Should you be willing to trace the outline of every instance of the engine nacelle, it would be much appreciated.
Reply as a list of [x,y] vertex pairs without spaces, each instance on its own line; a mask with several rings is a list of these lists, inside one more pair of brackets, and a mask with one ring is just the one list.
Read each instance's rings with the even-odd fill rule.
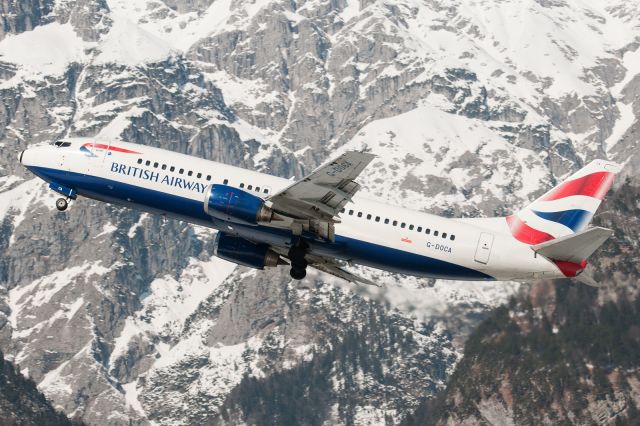
[[245,239],[218,232],[214,244],[214,255],[222,259],[241,265],[257,269],[263,269],[266,267],[273,267],[286,263],[280,259],[279,255],[272,250],[265,244],[255,244]]
[[237,188],[226,185],[214,184],[207,189],[204,204],[205,213],[218,219],[243,224],[256,225],[259,223],[269,223],[273,218],[274,215],[273,210],[266,206],[264,200],[259,197]]

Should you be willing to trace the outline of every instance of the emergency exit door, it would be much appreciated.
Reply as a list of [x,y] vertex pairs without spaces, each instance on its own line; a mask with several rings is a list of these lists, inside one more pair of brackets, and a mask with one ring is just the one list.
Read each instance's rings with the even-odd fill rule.
[[475,261],[483,264],[487,264],[489,260],[491,250],[494,238],[493,234],[487,233],[481,233],[479,238],[478,243],[475,254]]

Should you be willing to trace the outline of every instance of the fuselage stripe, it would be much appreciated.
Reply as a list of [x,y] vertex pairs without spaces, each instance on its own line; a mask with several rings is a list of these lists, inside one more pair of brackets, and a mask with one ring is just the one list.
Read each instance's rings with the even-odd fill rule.
[[140,154],[140,152],[130,150],[123,148],[118,147],[111,145],[96,143],[86,143],[80,148],[85,148],[89,147],[111,151],[130,154]]

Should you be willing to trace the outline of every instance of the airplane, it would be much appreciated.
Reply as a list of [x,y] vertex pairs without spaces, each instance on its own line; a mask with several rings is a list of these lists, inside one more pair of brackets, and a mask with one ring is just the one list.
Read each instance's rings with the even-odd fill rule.
[[588,225],[622,166],[605,160],[594,160],[524,208],[506,217],[480,218],[447,218],[383,203],[356,195],[361,187],[355,180],[376,156],[366,152],[348,151],[318,168],[300,180],[294,181],[166,150],[122,141],[104,141],[87,138],[66,138],[53,142],[34,145],[19,153],[19,163],[49,184],[50,189],[63,196],[56,201],[57,210],[63,211],[79,196],[158,214],[215,229],[214,255],[243,266],[259,269],[289,265],[291,278],[298,280],[305,279],[307,268],[311,267],[354,283],[377,284],[349,271],[346,266],[356,264],[402,274],[439,279],[468,280],[532,281],[537,279],[576,278],[587,284],[597,286],[594,279],[584,274],[588,257],[610,237],[612,230]]

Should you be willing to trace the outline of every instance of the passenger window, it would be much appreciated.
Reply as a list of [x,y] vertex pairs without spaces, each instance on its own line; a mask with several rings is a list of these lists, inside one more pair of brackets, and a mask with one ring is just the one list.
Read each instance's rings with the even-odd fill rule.
[[197,173],[197,178],[201,178],[202,177],[202,173],[198,172],[200,173]]
[[380,222],[381,218],[378,216],[376,216],[375,220],[376,222]]
[[387,217],[384,221],[385,224],[389,224],[390,221]]
[[401,223],[401,228],[405,228],[406,224],[407,223],[402,222],[404,223]]
[[260,187],[256,187],[255,190],[256,192],[260,192]]
[[394,220],[392,224],[393,226],[397,226],[397,222],[398,224],[397,220]]
[[138,164],[142,164],[143,161],[140,157],[137,161]]
[[174,172],[175,171],[175,167],[173,166],[170,167],[170,172]]
[[451,235],[450,238],[451,241],[454,241],[455,239],[455,235]]
[[362,217],[362,212],[358,212],[357,217],[360,217],[358,218]]
[[264,194],[268,194],[269,191],[266,187],[263,191]]
[[151,163],[150,160],[147,160],[145,163],[146,166],[150,166]]
[[353,215],[354,211],[355,210],[349,210],[349,215]]
[[414,225],[409,225],[409,230],[413,230],[414,229]]
[[417,228],[417,232],[422,232],[422,227],[420,226],[418,227]]
[[426,228],[425,232],[426,234],[430,234],[430,229],[428,228]]
[[167,166],[164,164],[162,164],[161,168],[162,170],[166,170]]
[[342,210],[341,208],[341,213],[344,213],[345,211],[344,207]]
[[153,167],[156,168],[160,165],[159,164],[158,162],[154,162],[154,163]]
[[439,234],[439,231],[435,230],[437,231],[434,231],[433,235],[436,236],[440,235]]
[[446,239],[447,235],[447,233],[443,233],[442,236],[442,237]]
[[252,190],[253,186],[252,185],[248,185],[247,189],[250,190]]
[[193,172],[192,171],[188,171],[188,176],[192,176]]
[[239,187],[242,188],[244,188],[244,183],[240,183]]
[[228,179],[224,179],[223,182],[223,184],[226,184],[224,185],[228,184]]
[[367,220],[370,220],[372,217],[372,215],[370,214],[367,215]]
[[179,174],[183,174],[184,173],[184,169],[180,168],[182,169],[179,169]]
[[211,181],[211,177],[212,179],[211,175],[207,175],[206,179],[207,181]]

